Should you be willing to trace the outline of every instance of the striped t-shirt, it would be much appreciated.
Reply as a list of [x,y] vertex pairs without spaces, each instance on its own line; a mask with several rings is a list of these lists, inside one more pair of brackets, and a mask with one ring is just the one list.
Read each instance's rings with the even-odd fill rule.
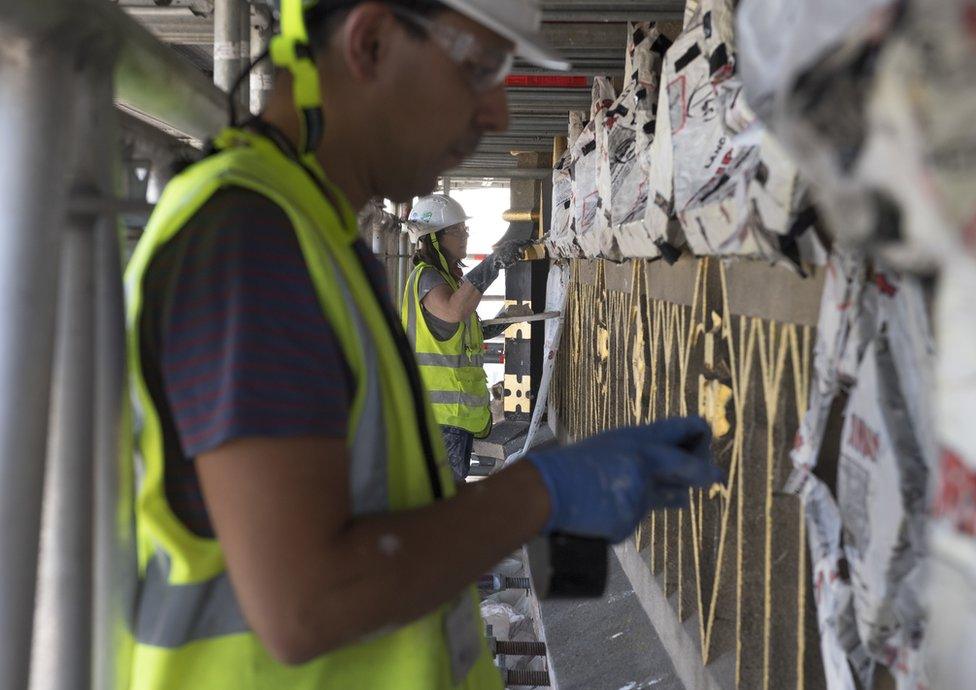
[[[308,436],[345,437],[354,384],[335,333],[324,315],[307,270],[294,230],[284,212],[267,198],[242,188],[227,188],[216,193],[169,244],[160,250],[145,273],[144,310],[141,325],[141,355],[145,379],[160,415],[164,434],[166,495],[173,511],[195,535],[213,537],[213,531],[202,495],[194,461],[197,456],[236,438]],[[355,246],[380,294],[387,295],[382,267],[361,240]]]

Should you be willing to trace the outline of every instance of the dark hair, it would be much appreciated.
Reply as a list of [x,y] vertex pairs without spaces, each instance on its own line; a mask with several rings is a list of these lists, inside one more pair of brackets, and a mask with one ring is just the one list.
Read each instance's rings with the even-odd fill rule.
[[[313,50],[321,50],[327,47],[330,38],[348,12],[364,0],[320,0],[317,4],[306,11],[305,16],[309,37]],[[445,9],[444,5],[437,0],[387,0],[387,4],[402,8],[423,16],[429,16]],[[424,34],[414,25],[408,22],[403,22],[404,26],[413,34],[419,38]]]
[[[418,265],[421,263],[426,263],[434,266],[440,269],[440,262],[436,251],[431,240],[431,235],[426,235],[421,237],[417,245],[417,249],[414,255],[413,260],[414,265]],[[439,242],[443,236],[444,229],[432,234],[437,236]]]

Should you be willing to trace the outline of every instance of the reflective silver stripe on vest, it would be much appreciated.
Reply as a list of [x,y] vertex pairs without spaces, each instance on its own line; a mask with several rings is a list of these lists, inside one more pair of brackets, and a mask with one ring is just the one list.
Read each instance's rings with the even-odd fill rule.
[[453,368],[459,368],[471,366],[481,367],[484,363],[484,357],[480,354],[470,358],[466,355],[449,355],[433,353],[416,353],[416,359],[417,363],[422,366],[443,366]]
[[[385,511],[389,507],[386,436],[386,427],[383,409],[378,357],[372,335],[368,329],[358,309],[351,309],[350,313],[357,330],[363,353],[365,382],[365,399],[355,433],[351,450],[352,457],[350,475],[353,514],[361,515]],[[347,304],[354,304],[346,285],[333,261],[338,283]]]
[[141,583],[134,624],[135,639],[140,643],[165,648],[176,648],[197,640],[246,632],[249,628],[240,610],[228,576],[226,572],[206,582],[181,585],[169,584],[169,560],[163,552],[157,552],[149,562],[145,578]]
[[415,284],[418,279],[420,271],[414,270],[409,277],[404,292],[403,299],[407,300],[408,304],[408,314],[407,335],[412,347],[416,350],[416,335],[417,321],[415,291]]
[[476,395],[463,393],[456,391],[430,391],[429,395],[430,401],[434,404],[456,404],[473,407],[481,407],[490,404],[490,398],[487,394],[483,395]]

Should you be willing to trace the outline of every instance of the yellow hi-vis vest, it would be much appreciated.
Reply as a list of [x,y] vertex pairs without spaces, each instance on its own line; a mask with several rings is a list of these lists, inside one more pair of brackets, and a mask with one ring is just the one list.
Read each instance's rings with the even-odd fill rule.
[[[234,186],[255,191],[277,204],[291,221],[321,306],[337,337],[356,384],[347,437],[350,459],[350,494],[356,515],[414,509],[454,493],[440,433],[428,408],[425,415],[430,453],[426,454],[409,376],[389,323],[351,246],[356,236],[356,217],[343,196],[320,171],[302,168],[264,137],[230,128],[216,141],[220,151],[187,169],[167,186],[126,271],[128,361],[137,416],[135,435],[136,476],[141,477],[134,506],[140,587],[129,633],[120,655],[129,659],[122,687],[136,690],[432,690],[436,689],[501,690],[501,681],[485,642],[474,589],[409,625],[354,643],[299,666],[290,667],[274,661],[245,621],[230,583],[219,541],[193,535],[174,514],[165,496],[163,437],[158,414],[141,369],[139,336],[144,275],[154,256],[221,187]],[[475,630],[474,644],[464,646],[468,656],[456,653],[458,632],[469,636]],[[332,206],[325,193],[337,200]]]
[[428,263],[418,264],[407,280],[401,304],[401,319],[413,348],[438,424],[461,428],[483,438],[491,429],[490,399],[484,367],[483,331],[476,313],[458,327],[452,337],[446,340],[438,340],[430,330],[422,313],[419,291],[420,278],[424,271],[438,271],[455,291],[460,287],[454,277]]

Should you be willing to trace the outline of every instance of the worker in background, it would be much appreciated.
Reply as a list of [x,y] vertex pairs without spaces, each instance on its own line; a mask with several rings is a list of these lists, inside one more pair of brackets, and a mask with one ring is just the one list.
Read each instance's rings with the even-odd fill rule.
[[129,366],[134,396],[138,492],[133,511],[140,580],[128,643],[119,656],[132,664],[120,685],[134,690],[269,689],[499,690],[502,684],[485,642],[472,582],[514,549],[539,533],[560,532],[623,540],[651,508],[685,506],[690,486],[707,486],[721,475],[710,462],[708,429],[700,419],[681,419],[613,431],[572,446],[537,452],[481,483],[477,490],[457,491],[410,346],[387,294],[379,264],[358,237],[355,212],[375,196],[401,201],[432,192],[438,175],[472,153],[482,135],[508,127],[504,81],[515,55],[543,67],[561,65],[537,39],[539,8],[528,0],[410,0],[323,2],[303,9],[300,0],[281,0],[281,31],[270,48],[279,70],[262,117],[221,132],[207,157],[187,168],[166,187],[126,271]]
[[457,481],[463,481],[469,474],[473,439],[487,437],[492,427],[490,400],[484,368],[484,340],[500,333],[503,327],[497,327],[489,334],[485,334],[476,311],[485,292],[502,270],[514,264],[527,240],[506,240],[464,277],[461,263],[467,255],[468,217],[459,202],[446,195],[436,194],[421,198],[411,211],[408,226],[418,248],[413,260],[416,267],[407,280],[401,306],[401,319],[414,350],[433,410],[434,418],[440,426],[452,471]]

